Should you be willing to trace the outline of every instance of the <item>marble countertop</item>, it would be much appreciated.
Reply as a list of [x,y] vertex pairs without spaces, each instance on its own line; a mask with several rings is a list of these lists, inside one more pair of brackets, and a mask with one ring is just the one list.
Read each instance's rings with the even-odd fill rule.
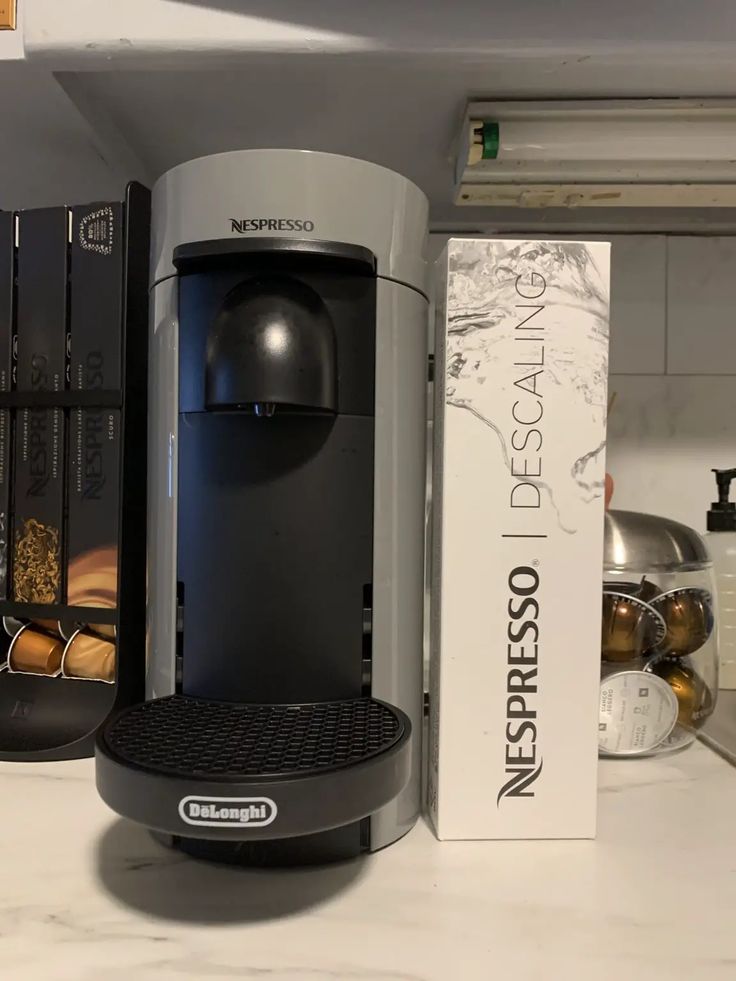
[[355,863],[316,870],[251,871],[198,863],[157,845],[145,831],[114,817],[96,796],[92,761],[57,764],[0,764],[0,978],[9,981],[218,981],[231,978],[282,981],[491,981],[556,981],[560,979],[643,981],[731,981],[736,975],[736,771],[705,746],[697,745],[683,753],[659,760],[607,761],[601,765],[599,837],[596,842],[437,842],[424,824],[387,851]]
[[700,734],[700,738],[713,749],[736,766],[736,690],[720,690],[715,712],[709,719]]

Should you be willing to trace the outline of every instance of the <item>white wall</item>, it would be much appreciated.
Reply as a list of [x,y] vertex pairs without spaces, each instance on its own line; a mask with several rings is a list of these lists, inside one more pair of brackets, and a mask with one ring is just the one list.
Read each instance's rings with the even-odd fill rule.
[[[615,507],[663,514],[704,532],[707,508],[716,491],[711,468],[736,467],[736,237],[656,236],[608,236],[612,244],[612,299],[609,391],[617,394],[609,420],[608,467],[616,482]],[[438,254],[447,236],[434,235],[431,244],[432,253]]]
[[111,198],[122,198],[128,171],[124,173],[114,155],[105,152],[95,132],[49,73],[28,68],[22,63],[0,62],[0,84],[8,95],[3,104],[1,120],[4,150],[0,156],[0,208],[9,210]]

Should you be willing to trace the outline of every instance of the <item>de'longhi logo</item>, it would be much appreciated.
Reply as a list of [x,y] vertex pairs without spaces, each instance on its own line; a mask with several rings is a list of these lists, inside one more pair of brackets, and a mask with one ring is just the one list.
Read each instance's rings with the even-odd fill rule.
[[178,810],[183,821],[190,825],[204,827],[254,828],[270,825],[276,818],[278,811],[277,805],[272,799],[265,797],[212,797],[189,795],[181,799]]

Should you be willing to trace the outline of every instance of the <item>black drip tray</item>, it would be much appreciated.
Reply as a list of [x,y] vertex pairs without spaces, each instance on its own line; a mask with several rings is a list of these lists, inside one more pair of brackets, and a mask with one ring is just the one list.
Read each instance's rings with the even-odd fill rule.
[[215,839],[269,839],[309,834],[344,825],[370,815],[396,796],[409,780],[411,723],[401,710],[369,698],[306,704],[244,704],[212,701],[175,694],[131,707],[111,718],[99,732],[97,750],[97,785],[103,799],[117,812],[148,827],[178,835]]

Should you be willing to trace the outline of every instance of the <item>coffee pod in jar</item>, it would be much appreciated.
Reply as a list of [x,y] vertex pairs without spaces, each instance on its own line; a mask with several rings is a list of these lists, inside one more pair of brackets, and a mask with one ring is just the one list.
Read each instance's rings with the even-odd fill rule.
[[14,637],[8,652],[8,667],[11,672],[54,676],[59,674],[64,647],[60,638],[38,630],[31,624],[26,624]]
[[660,644],[666,633],[665,623],[660,615],[652,606],[638,598],[614,591],[603,591],[603,602],[601,654],[604,661],[624,662],[633,660]]
[[714,622],[712,598],[709,591],[693,587],[682,587],[661,594],[653,599],[651,605],[662,618],[666,626],[665,636],[656,644],[658,653],[673,657],[683,657],[694,653],[704,646],[713,631]]
[[651,662],[647,670],[666,681],[674,692],[678,702],[678,724],[689,731],[696,730],[702,727],[714,708],[713,695],[705,682],[694,669],[679,659],[662,658]]
[[604,592],[618,593],[635,597],[649,603],[651,599],[663,592],[658,585],[644,575],[641,579],[633,580],[620,580],[616,579],[604,580],[603,585]]
[[677,723],[669,736],[656,749],[657,754],[666,754],[675,753],[686,748],[691,745],[695,737],[693,730],[689,730]]
[[640,597],[641,585],[638,581],[625,581],[611,580],[603,582],[603,588],[604,592],[616,593],[629,596]]
[[601,661],[600,672],[601,681],[610,676],[625,671],[630,672],[647,670],[650,661],[645,655],[626,662],[625,668],[621,663]]
[[678,702],[675,693],[667,682],[652,673],[639,670],[614,672],[601,679],[598,734],[599,753],[608,756],[641,756],[653,751],[667,739],[676,725],[678,713]]
[[646,602],[651,604],[653,599],[662,593],[662,591],[658,585],[651,580],[643,577],[639,586],[639,598]]

